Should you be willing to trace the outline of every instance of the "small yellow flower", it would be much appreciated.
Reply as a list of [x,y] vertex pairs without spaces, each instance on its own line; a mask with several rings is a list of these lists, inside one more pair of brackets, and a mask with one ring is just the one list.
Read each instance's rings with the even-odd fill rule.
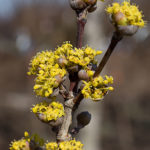
[[26,131],[25,130],[24,135],[25,137],[29,137],[29,133]]

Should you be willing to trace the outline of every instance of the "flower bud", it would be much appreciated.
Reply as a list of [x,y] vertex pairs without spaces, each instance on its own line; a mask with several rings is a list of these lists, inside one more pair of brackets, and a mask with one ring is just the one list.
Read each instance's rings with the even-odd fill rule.
[[72,9],[77,10],[81,10],[86,8],[87,6],[87,4],[83,1],[85,0],[70,0],[70,7],[71,5]]
[[43,122],[47,122],[46,115],[45,115],[42,113],[37,113],[37,116],[39,120]]
[[82,128],[90,123],[91,119],[91,114],[87,111],[83,112],[80,112],[82,113],[78,114],[77,118],[77,122],[78,126]]
[[112,18],[113,16],[113,22],[114,20],[115,24],[119,25],[123,25],[123,26],[127,25],[127,19],[123,13],[119,12],[115,13],[117,14],[113,14]]
[[65,64],[66,66],[68,62],[67,61],[65,58],[59,58],[58,61],[59,66],[61,67],[65,67]]
[[86,71],[82,69],[82,71],[81,69],[78,73],[78,76],[80,80],[88,80],[89,78],[89,77]]

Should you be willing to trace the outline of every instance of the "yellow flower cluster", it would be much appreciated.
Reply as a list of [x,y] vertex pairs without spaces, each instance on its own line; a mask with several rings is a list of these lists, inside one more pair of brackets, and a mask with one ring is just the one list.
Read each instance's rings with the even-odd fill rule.
[[145,23],[144,23],[142,12],[140,11],[139,10],[137,6],[133,4],[132,6],[130,3],[130,1],[126,1],[122,2],[122,4],[120,4],[116,2],[111,5],[113,6],[108,6],[106,10],[109,14],[112,14],[112,19],[114,19],[114,17],[117,13],[121,13],[125,16],[121,16],[123,17],[116,23],[119,25],[133,25],[141,27],[143,27]]
[[85,98],[89,98],[93,100],[93,101],[97,101],[103,99],[105,95],[106,95],[109,90],[112,91],[113,89],[113,87],[109,87],[108,84],[112,84],[113,82],[113,78],[112,76],[108,77],[110,76],[105,76],[105,78],[104,78],[100,76],[97,77],[88,82],[84,81],[83,81],[85,85],[81,92],[83,93],[81,94],[83,94]]
[[45,143],[46,150],[58,150],[59,148],[58,149],[58,144],[55,142],[50,142],[46,144]]
[[97,55],[101,54],[103,52],[101,51],[97,51],[93,49],[88,46],[84,48],[79,49],[75,48],[73,50],[73,46],[72,45],[68,43],[64,43],[62,46],[57,48],[55,52],[55,54],[58,59],[60,58],[64,58],[66,59],[68,63],[67,62],[66,67],[74,66],[75,65],[79,65],[83,67],[86,67],[89,63],[94,61],[94,57]]
[[58,144],[54,142],[50,143],[48,143],[44,146],[46,146],[46,150],[83,150],[83,145],[80,141],[76,141],[75,139],[73,140],[61,142],[60,142],[58,146]]
[[64,116],[64,109],[62,104],[58,102],[47,103],[45,100],[44,102],[42,102],[38,104],[35,105],[32,109],[33,113],[37,114],[36,115],[40,114],[44,115],[44,121],[47,121],[48,122],[52,120],[56,120],[61,117]]
[[44,140],[37,135],[38,134],[34,134],[31,136],[30,137],[28,132],[24,132],[24,137],[21,139],[17,141],[16,140],[12,142],[11,143],[9,150],[29,150],[30,149],[29,144],[32,139],[34,141],[34,145],[35,144],[38,146],[43,146],[44,144]]
[[35,84],[34,89],[37,95],[45,97],[49,97],[53,92],[53,89],[58,87],[59,86],[59,82],[57,80],[57,76],[60,76],[58,77],[63,78],[66,74],[66,70],[64,68],[60,68],[60,66],[56,63],[56,59],[54,53],[51,51],[43,51],[43,52],[36,53],[38,54],[31,60],[30,66],[31,66],[29,70],[28,75],[35,75],[37,76],[35,80]]
[[9,150],[23,150],[27,148],[29,149],[29,144],[27,140],[26,139],[22,139],[20,140],[11,142],[11,146],[10,146]]
[[52,92],[53,94],[54,89],[58,88],[59,84],[63,81],[63,77],[67,74],[67,71],[68,67],[71,67],[75,65],[79,65],[82,67],[86,68],[89,63],[95,61],[94,58],[97,54],[98,55],[102,53],[102,51],[97,51],[87,46],[88,47],[80,49],[74,48],[73,50],[73,46],[68,42],[66,42],[59,47],[53,52],[51,51],[44,51],[37,53],[37,54],[31,61],[29,70],[28,75],[36,75],[35,83],[34,87],[34,91],[35,91],[37,95],[45,97],[51,97]]

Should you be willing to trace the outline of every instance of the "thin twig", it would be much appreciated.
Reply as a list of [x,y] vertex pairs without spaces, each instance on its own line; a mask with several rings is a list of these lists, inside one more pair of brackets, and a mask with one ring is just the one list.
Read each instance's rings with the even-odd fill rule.
[[83,19],[78,18],[77,21],[77,35],[76,46],[77,48],[81,48],[82,47],[83,37],[84,29],[86,22],[86,21],[87,20]]
[[107,50],[100,63],[95,73],[94,72],[94,77],[96,77],[100,74],[107,62],[109,58],[114,50],[114,49],[120,40],[123,38],[122,35],[118,34],[120,33],[114,32],[113,36],[112,37],[111,42]]

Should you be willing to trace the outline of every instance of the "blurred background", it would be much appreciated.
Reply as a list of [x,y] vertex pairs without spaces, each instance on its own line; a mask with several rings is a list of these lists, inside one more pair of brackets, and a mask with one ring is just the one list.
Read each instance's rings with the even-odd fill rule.
[[[68,0],[0,0],[0,149],[4,150],[8,149],[10,142],[14,139],[20,139],[23,135],[24,131],[28,131],[31,133],[37,133],[45,139],[51,140],[55,140],[55,135],[47,125],[40,122],[30,111],[30,107],[43,99],[35,96],[35,95],[32,89],[34,83],[33,78],[27,76],[28,66],[30,60],[38,51],[50,49],[54,49],[65,41],[70,41],[75,46],[76,28],[76,16],[69,6]],[[131,2],[136,3],[143,12],[145,17],[143,18],[147,21],[147,25],[132,37],[125,37],[117,46],[114,52],[102,73],[114,76],[114,91],[106,96],[104,102],[95,103],[88,100],[84,100],[79,108],[79,112],[88,110],[92,115],[92,120],[90,124],[80,132],[78,138],[85,146],[85,150],[150,150],[150,144],[150,77],[150,26],[149,22],[150,18],[150,1],[146,0],[131,0]],[[84,45],[88,44],[90,46],[96,49],[101,49],[104,53],[97,59],[100,61],[110,42],[111,37],[114,30],[108,19],[108,17],[104,10],[112,1],[107,0],[106,3],[98,2],[98,9],[93,13],[88,15],[88,21],[86,25],[84,39]]]

